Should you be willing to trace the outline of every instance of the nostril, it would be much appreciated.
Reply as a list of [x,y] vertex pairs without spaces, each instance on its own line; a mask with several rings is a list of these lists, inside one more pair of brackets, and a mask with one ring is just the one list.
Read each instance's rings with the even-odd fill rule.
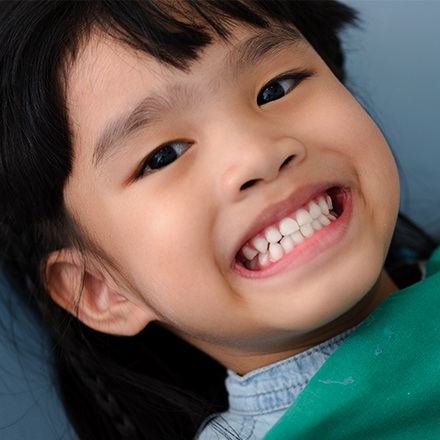
[[246,182],[240,187],[240,191],[243,190],[244,190],[254,185],[258,180],[259,179],[254,179],[250,180]]
[[268,176],[270,175],[264,176],[267,178],[264,178],[250,179],[240,186],[240,191],[246,190],[247,189],[253,186],[259,182],[260,181],[268,180],[268,181],[275,177],[281,169],[288,165],[295,157],[295,155],[290,155],[285,159],[279,167],[278,171],[276,171],[274,176]]
[[[259,181],[265,179],[251,179],[246,182],[240,187],[240,191],[245,190],[253,186]],[[278,172],[294,159],[295,155],[290,155],[292,156],[287,157],[280,166]]]
[[279,169],[281,170],[284,167],[289,163],[291,162],[294,157],[294,155],[292,155],[290,156],[284,160],[284,161],[281,165]]

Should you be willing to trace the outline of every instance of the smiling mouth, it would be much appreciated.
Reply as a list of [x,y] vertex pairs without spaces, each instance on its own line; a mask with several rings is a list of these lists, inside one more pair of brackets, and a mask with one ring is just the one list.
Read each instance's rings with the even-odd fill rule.
[[279,261],[285,256],[314,236],[317,232],[326,228],[339,218],[343,211],[343,189],[334,187],[319,195],[297,210],[275,223],[267,227],[245,243],[236,255],[236,260],[249,271],[260,271]]

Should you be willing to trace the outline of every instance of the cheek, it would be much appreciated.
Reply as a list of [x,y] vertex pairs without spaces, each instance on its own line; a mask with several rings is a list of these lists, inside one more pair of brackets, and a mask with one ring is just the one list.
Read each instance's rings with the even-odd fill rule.
[[365,111],[344,87],[330,78],[327,83],[323,83],[321,90],[316,91],[314,105],[310,105],[307,112],[308,116],[303,118],[303,123],[299,130],[303,130],[304,142],[310,146],[309,151],[315,154],[330,157],[336,157],[351,170],[356,182],[355,186],[357,191],[365,220],[365,228],[370,229],[366,235],[372,239],[376,236],[377,249],[386,253],[393,232],[399,204],[399,181],[396,165],[388,145],[380,130]]
[[100,236],[100,245],[106,253],[114,259],[119,270],[130,283],[138,294],[154,302],[168,304],[175,308],[187,307],[188,295],[182,295],[182,292],[195,292],[195,286],[204,273],[208,272],[213,257],[209,251],[210,235],[208,219],[200,213],[196,206],[188,210],[188,200],[183,198],[180,193],[174,192],[175,197],[157,197],[161,202],[153,205],[146,203],[138,203],[132,199],[128,202],[121,202],[117,211],[111,210],[106,216],[108,220],[105,233]]
[[389,147],[382,133],[372,119],[355,99],[339,81],[329,77],[316,92],[315,96],[316,100],[306,113],[314,116],[307,118],[304,122],[311,145],[322,151],[331,151],[350,163],[357,174],[362,186],[367,190],[382,192],[386,203],[391,203],[394,207],[399,195],[399,188],[397,168]]
[[371,210],[371,214],[377,224],[382,225],[388,236],[392,235],[398,211],[400,190],[398,170],[392,153],[383,135],[377,126],[363,110],[358,105],[358,118],[351,125],[353,143],[352,148],[351,161],[356,169],[363,196]]
[[[171,322],[178,314],[190,316],[206,299],[206,293],[212,280],[220,275],[213,251],[213,232],[215,218],[212,201],[206,184],[202,185],[187,179],[180,178],[178,182],[170,182],[160,177],[157,182],[140,180],[123,191],[109,191],[93,192],[85,186],[78,185],[78,179],[71,181],[67,188],[66,197],[70,210],[88,235],[114,263],[117,269],[115,276],[120,282],[123,289],[131,289],[134,296],[138,297],[142,304],[153,307],[160,313],[168,315]],[[80,181],[90,182],[89,178]]]

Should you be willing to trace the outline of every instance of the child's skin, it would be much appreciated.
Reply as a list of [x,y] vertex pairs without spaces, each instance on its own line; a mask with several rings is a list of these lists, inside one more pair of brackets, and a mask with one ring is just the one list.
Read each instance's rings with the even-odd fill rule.
[[[306,41],[288,41],[283,30],[266,36],[264,31],[237,27],[230,42],[215,41],[184,71],[159,63],[146,54],[135,52],[108,37],[96,34],[86,43],[68,71],[66,94],[75,155],[72,172],[64,191],[67,208],[86,235],[105,256],[102,261],[89,254],[87,278],[78,317],[91,327],[104,332],[129,335],[136,333],[154,319],[240,374],[291,356],[317,344],[361,322],[385,298],[396,289],[382,268],[397,216],[399,192],[397,170],[386,142],[374,123]],[[259,233],[331,189],[338,218],[276,262],[248,271],[236,257],[241,247]],[[54,300],[73,312],[81,279],[79,252],[71,249],[52,255],[49,260],[49,287]],[[179,157],[167,166],[142,176],[140,172],[147,156],[157,148],[171,142],[171,148]],[[278,94],[269,102],[262,102],[260,92],[278,76],[305,71],[309,76],[301,81],[287,76],[278,85]],[[103,132],[108,133],[98,145]]]

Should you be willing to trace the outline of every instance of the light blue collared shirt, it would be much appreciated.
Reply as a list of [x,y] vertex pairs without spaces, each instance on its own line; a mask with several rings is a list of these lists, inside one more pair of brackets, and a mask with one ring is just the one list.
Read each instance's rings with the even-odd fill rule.
[[227,439],[252,440],[261,440],[268,431],[281,417],[287,409],[295,400],[313,376],[329,357],[353,330],[353,328],[295,356],[253,371],[242,377],[229,370],[226,383],[229,399],[229,409],[223,413],[214,416],[205,422],[195,439],[200,440],[223,440]]

